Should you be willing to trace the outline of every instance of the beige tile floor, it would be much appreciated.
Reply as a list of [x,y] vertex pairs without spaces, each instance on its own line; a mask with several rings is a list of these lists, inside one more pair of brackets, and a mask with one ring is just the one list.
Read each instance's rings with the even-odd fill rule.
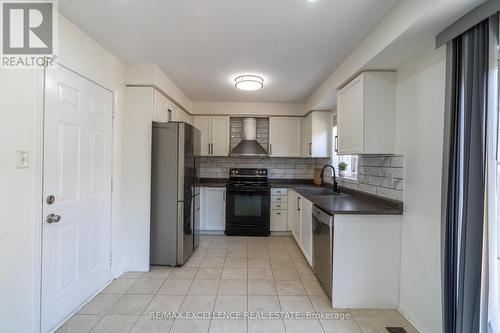
[[[264,238],[213,236],[201,236],[200,247],[183,267],[167,267],[153,266],[148,273],[134,272],[126,273],[114,281],[56,332],[104,332],[108,333],[139,332],[158,332],[263,333],[294,332],[343,333],[387,333],[385,326],[402,326],[410,333],[418,332],[397,310],[350,310],[332,309],[330,302],[293,239],[285,236]],[[259,318],[172,318],[165,316],[159,319],[151,319],[151,313],[163,313],[173,312],[186,313],[195,312],[241,314],[248,312],[259,315]],[[349,319],[329,318],[312,319],[282,318],[274,316],[283,312],[295,313],[303,316],[322,313],[331,316],[349,316]]]

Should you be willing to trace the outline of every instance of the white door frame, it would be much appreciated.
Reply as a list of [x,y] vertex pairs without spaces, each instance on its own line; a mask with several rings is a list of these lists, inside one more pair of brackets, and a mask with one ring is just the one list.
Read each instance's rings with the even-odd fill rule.
[[[37,83],[40,88],[38,93],[37,100],[38,107],[41,112],[37,112],[37,118],[35,124],[35,138],[37,139],[34,151],[34,160],[38,162],[34,165],[35,171],[35,195],[34,199],[35,207],[33,219],[34,223],[34,285],[33,324],[33,333],[41,333],[41,321],[42,265],[42,227],[44,219],[43,212],[43,176],[44,154],[43,148],[44,140],[45,93],[45,83],[46,69],[43,69],[37,79]],[[117,102],[117,91],[106,84],[92,78],[83,71],[72,70],[72,66],[60,61],[56,61],[56,66],[60,66],[90,81],[107,90],[113,94],[112,113],[112,136],[111,161],[112,165],[111,180],[113,185],[115,169],[114,163],[115,141],[116,130],[114,122]],[[113,249],[112,245],[113,235],[113,191],[111,192],[110,237],[110,254],[113,255]],[[114,276],[111,262],[111,278]],[[68,318],[78,311],[80,309],[76,309]]]

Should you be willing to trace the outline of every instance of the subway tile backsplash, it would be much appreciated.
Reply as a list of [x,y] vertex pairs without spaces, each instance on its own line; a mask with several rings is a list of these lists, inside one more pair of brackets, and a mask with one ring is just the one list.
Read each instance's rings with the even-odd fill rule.
[[328,158],[276,158],[278,157],[266,158],[238,157],[200,157],[200,176],[203,178],[225,178],[229,177],[229,168],[264,168],[268,169],[268,177],[272,179],[313,179],[315,168],[320,168],[325,164],[331,163]]
[[[358,180],[343,178],[339,180],[339,184],[343,186],[383,197],[401,201],[404,199],[404,156],[400,155],[376,156],[369,155],[359,156],[358,167]],[[325,181],[331,182],[331,179],[325,179]]]
[[[330,158],[276,158],[226,157],[209,157],[200,157],[200,176],[203,178],[229,178],[229,169],[234,167],[241,168],[268,168],[268,173],[270,179],[313,179],[315,168],[321,168],[326,164],[331,164]],[[338,178],[339,185],[357,190],[400,201],[403,201],[404,187],[404,156],[400,155],[376,156],[369,155],[359,156],[358,176],[357,180],[342,178]],[[325,181],[331,183],[331,177],[325,177]],[[326,173],[330,175],[329,168]]]

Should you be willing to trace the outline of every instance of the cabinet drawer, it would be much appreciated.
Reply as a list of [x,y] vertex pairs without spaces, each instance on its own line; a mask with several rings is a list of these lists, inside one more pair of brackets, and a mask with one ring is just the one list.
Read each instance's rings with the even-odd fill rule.
[[273,202],[271,205],[271,209],[274,210],[287,210],[288,206],[286,202]]
[[272,195],[272,197],[271,202],[274,203],[278,203],[282,202],[286,203],[287,201],[287,196],[285,195],[279,196],[281,195]]
[[287,211],[283,210],[273,210],[272,212],[271,210],[270,223],[270,227],[271,231],[287,231],[288,226],[288,222]]
[[274,195],[287,195],[288,191],[288,189],[286,188],[272,188],[271,190],[271,194]]

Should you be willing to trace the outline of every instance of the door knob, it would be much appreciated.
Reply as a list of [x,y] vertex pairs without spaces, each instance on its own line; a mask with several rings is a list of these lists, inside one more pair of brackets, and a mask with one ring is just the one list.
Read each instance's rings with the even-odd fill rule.
[[49,214],[46,219],[47,222],[50,223],[56,223],[60,221],[61,220],[61,216],[53,214]]

